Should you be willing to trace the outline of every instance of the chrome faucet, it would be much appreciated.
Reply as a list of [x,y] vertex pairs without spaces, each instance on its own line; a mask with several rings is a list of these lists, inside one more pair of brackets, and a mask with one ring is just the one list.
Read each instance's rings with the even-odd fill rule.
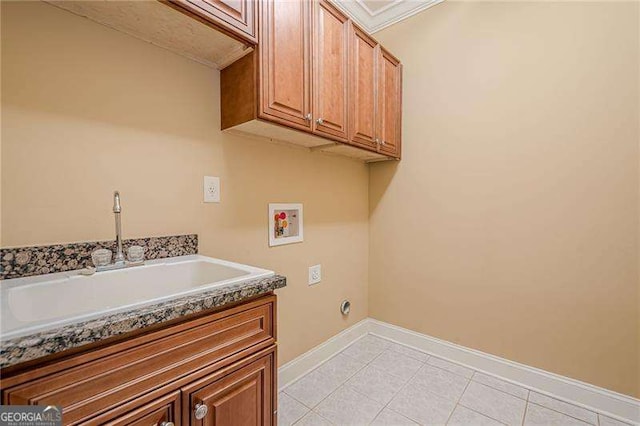
[[82,270],[81,274],[86,275],[91,275],[96,272],[106,271],[142,265],[144,264],[144,248],[140,246],[130,246],[128,249],[128,262],[125,257],[123,246],[121,223],[121,215],[122,209],[120,201],[120,194],[115,190],[113,198],[113,211],[115,218],[116,242],[116,253],[111,264],[112,253],[109,249],[101,248],[93,251],[91,255],[94,267],[89,267]]
[[123,249],[122,241],[121,220],[121,212],[122,210],[120,202],[120,195],[118,191],[114,191],[114,198],[113,211],[115,218],[116,242],[116,252],[114,260],[114,264],[119,265],[124,264],[125,260]]

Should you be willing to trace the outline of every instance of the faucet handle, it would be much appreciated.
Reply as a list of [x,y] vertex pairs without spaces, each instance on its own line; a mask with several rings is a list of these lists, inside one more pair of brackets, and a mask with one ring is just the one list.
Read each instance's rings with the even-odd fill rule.
[[127,250],[127,254],[129,262],[133,263],[137,263],[145,261],[144,260],[144,248],[141,246],[130,246]]
[[112,253],[110,250],[102,248],[104,249],[98,249],[92,252],[91,256],[93,264],[96,268],[109,265],[111,263]]

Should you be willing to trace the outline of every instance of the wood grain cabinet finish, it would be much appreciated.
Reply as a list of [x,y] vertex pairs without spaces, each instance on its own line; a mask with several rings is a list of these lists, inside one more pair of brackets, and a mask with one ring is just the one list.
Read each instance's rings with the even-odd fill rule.
[[349,37],[350,23],[347,17],[326,0],[314,1],[313,32],[313,49],[314,53],[313,74],[313,112],[314,124],[313,131],[317,134],[331,136],[346,142],[348,138],[348,77]]
[[376,133],[379,141],[379,151],[397,158],[400,156],[401,126],[401,119],[402,67],[398,59],[381,46],[379,58],[378,89],[377,87],[378,98],[377,117],[376,121],[377,125],[377,129]]
[[[121,415],[114,415],[112,419],[105,422],[100,422],[99,419],[95,419],[90,423],[99,423],[108,426],[166,426],[172,423],[177,426],[181,424],[181,391],[175,391],[165,396],[146,404],[143,403],[139,408]],[[102,416],[108,418],[110,413],[106,416]]]
[[260,28],[260,99],[261,107],[259,113],[260,117],[305,130],[310,130],[312,126],[311,113],[311,101],[310,14],[310,0],[285,1],[279,0],[263,0],[262,5],[262,16]]
[[349,139],[351,143],[373,150],[378,150],[377,131],[377,121],[378,57],[379,46],[377,42],[354,24],[352,35],[351,47],[350,80],[350,101],[351,106]]
[[257,43],[257,22],[258,4],[259,0],[169,0],[171,4],[179,7],[215,25],[226,33],[252,43]]
[[183,422],[196,426],[268,426],[273,424],[275,407],[274,403],[275,357],[273,349],[254,360],[249,360],[238,366],[236,370],[225,374],[221,377],[215,374],[183,389],[184,406],[189,406],[189,412],[183,415]]
[[[266,351],[275,357],[275,295],[269,295],[225,310],[203,315],[151,332],[129,338],[57,360],[45,362],[7,376],[4,371],[1,390],[3,404],[37,405],[57,405],[62,407],[64,424],[104,424],[119,425],[138,424],[161,425],[163,421],[179,424],[186,408],[181,401],[183,393],[182,388],[214,374],[222,375],[232,366],[241,364]],[[272,389],[263,390],[259,397],[268,397],[269,401],[253,401],[261,407],[271,403]],[[264,386],[275,386],[275,379],[270,376],[264,379]]]
[[[366,156],[376,160],[400,157],[401,76],[401,64],[373,38],[354,24],[328,0],[262,0],[259,24],[259,42],[257,52],[238,60],[221,71],[221,117],[222,129],[234,129],[324,150],[328,147],[336,147],[363,153],[363,149],[373,153]],[[264,123],[275,123],[289,129],[275,130]]]

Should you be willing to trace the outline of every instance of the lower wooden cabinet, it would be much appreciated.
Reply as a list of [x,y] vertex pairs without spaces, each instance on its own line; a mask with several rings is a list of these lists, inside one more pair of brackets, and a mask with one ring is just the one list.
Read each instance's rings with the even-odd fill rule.
[[183,415],[184,423],[201,426],[224,426],[228,425],[239,426],[272,425],[275,410],[273,385],[275,378],[274,352],[270,352],[253,361],[246,362],[240,367],[234,371],[221,376],[215,374],[183,389],[183,406],[189,406],[189,412]]
[[167,395],[151,402],[143,405],[133,411],[125,413],[103,423],[99,419],[95,419],[94,422],[104,424],[110,426],[145,426],[149,425],[166,426],[173,424],[180,424],[181,418],[181,408],[180,391],[175,391]]
[[151,426],[200,425],[258,426],[275,424],[276,386],[275,295],[268,295],[234,307],[205,314],[140,335],[122,338],[118,341],[68,356],[60,354],[58,359],[48,359],[30,367],[3,369],[1,386],[2,404],[36,405],[54,405],[62,407],[63,424],[122,426],[126,425]]

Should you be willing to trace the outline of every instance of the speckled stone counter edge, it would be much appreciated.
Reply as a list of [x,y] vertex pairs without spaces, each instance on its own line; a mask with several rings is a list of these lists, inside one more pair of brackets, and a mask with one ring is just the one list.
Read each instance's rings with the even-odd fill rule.
[[98,341],[114,336],[120,335],[152,325],[161,323],[187,315],[237,302],[281,288],[286,286],[286,277],[276,275],[269,278],[254,280],[183,297],[169,301],[103,317],[5,341],[0,342],[0,368],[6,367]]
[[[115,252],[115,241],[97,241],[93,242],[84,242],[38,246],[7,248],[0,248],[0,280],[24,277],[82,269],[92,265],[91,254],[96,249],[105,248]],[[145,259],[157,259],[194,254],[198,254],[198,238],[196,234],[186,235],[153,237],[123,240],[124,251],[130,246],[137,245],[145,247]]]

